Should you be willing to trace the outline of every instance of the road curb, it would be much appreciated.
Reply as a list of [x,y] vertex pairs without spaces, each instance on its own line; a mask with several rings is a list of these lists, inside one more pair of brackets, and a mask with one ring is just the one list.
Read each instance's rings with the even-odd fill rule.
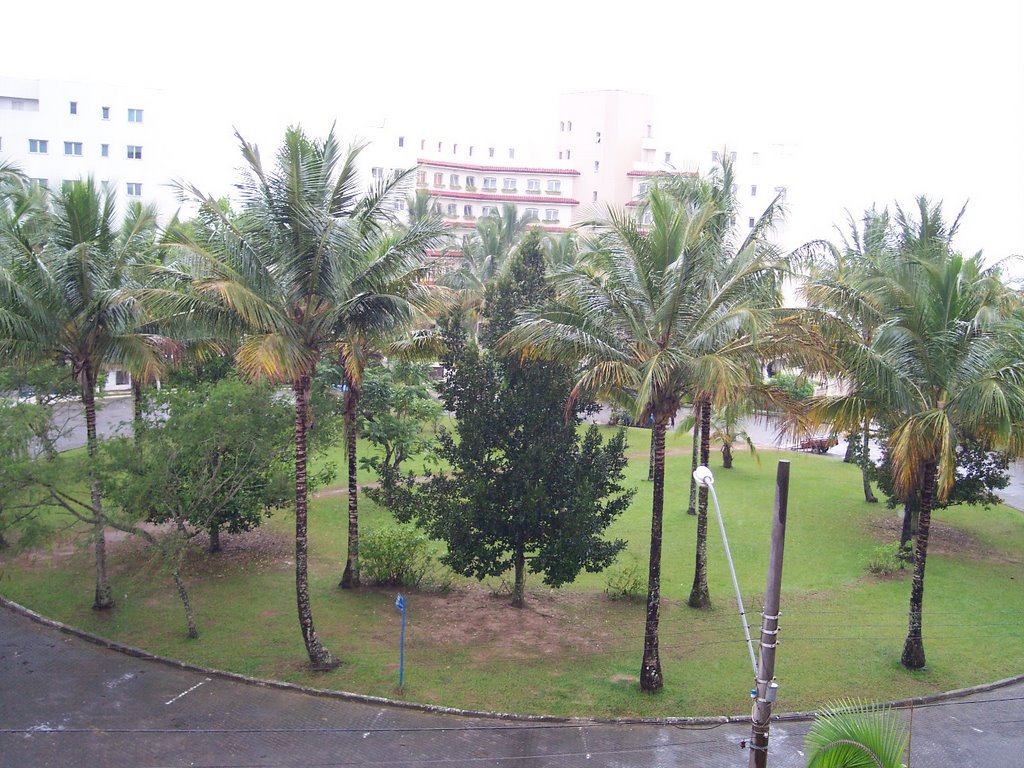
[[[594,724],[633,725],[714,725],[749,722],[749,715],[651,718],[591,718],[533,715],[464,709],[419,703],[300,685],[281,681],[257,678],[231,672],[204,667],[161,656],[93,634],[42,615],[0,594],[0,606],[42,625],[119,653],[207,676],[256,686],[296,692],[314,696],[443,715],[513,721]],[[986,692],[1024,681],[1024,673],[992,682],[945,692],[887,702],[883,706],[902,709],[951,700]],[[773,714],[771,720],[779,722],[793,722],[810,720],[817,716],[818,711]]]

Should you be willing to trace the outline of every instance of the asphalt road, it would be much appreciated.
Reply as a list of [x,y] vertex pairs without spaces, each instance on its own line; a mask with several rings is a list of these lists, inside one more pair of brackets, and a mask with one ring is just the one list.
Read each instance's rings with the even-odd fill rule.
[[[749,734],[749,726],[738,724],[693,728],[638,724],[530,723],[441,715],[322,697],[217,678],[108,650],[0,607],[0,767],[57,766],[196,766],[224,768],[366,765],[536,768],[562,766],[629,768],[633,766],[696,766],[737,768],[748,765],[749,753],[739,745]],[[911,766],[960,766],[978,768],[1005,768],[1024,764],[1024,683],[957,700],[914,709]],[[768,764],[774,768],[803,767],[802,741],[808,722],[773,724]]]

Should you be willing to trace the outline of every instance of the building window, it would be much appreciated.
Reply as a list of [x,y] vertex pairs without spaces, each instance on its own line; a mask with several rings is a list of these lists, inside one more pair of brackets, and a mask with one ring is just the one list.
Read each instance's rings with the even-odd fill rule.
[[440,172],[435,172],[433,179],[433,185],[436,187],[443,187],[443,174]]
[[549,179],[547,182],[547,192],[552,193],[561,193],[561,184],[560,180],[556,179]]
[[712,151],[711,156],[712,154],[712,162],[719,162],[721,161],[721,157],[720,152],[716,151]]
[[109,157],[109,144],[101,144],[101,157]]
[[127,112],[128,112],[128,122],[133,123],[143,123],[143,110],[135,108],[129,108]]
[[532,219],[539,219],[539,209],[535,208],[526,208],[524,213],[527,218]]
[[649,182],[639,182],[637,189],[638,191],[638,195],[647,195],[649,188]]
[[558,155],[558,159],[561,160],[563,159],[563,152],[561,151],[559,151]]
[[595,143],[596,143],[600,144],[602,139],[601,132],[599,131],[595,133]]
[[599,161],[594,161],[594,171],[595,173],[599,172],[599,170],[600,166]]
[[570,133],[572,130],[572,123],[573,122],[569,121],[567,123],[567,129]]
[[483,189],[488,190],[497,190],[497,181],[495,177],[484,177],[483,182]]
[[101,180],[101,188],[103,192],[109,192],[111,188],[109,180]]
[[457,216],[457,204],[453,203],[449,203],[447,206],[447,216],[451,218]]
[[509,148],[508,153],[509,159],[514,159],[515,155],[515,149],[513,148]]
[[75,101],[70,101],[70,114],[77,115],[78,111],[78,103]]
[[33,139],[29,139],[29,152],[35,154],[46,154],[48,151],[48,140]]
[[438,153],[442,152],[443,143],[442,141],[438,141],[438,145],[437,149]]
[[465,176],[465,187],[471,190],[475,190],[476,187],[475,178],[474,176]]
[[493,159],[495,151],[494,147],[489,147],[488,151],[489,153],[489,157]]
[[400,148],[404,147],[405,136],[399,136],[398,139],[398,147]]
[[749,217],[748,220],[748,227],[752,228],[754,225],[755,221],[754,217]]
[[426,185],[426,171],[422,170],[418,170],[416,176],[418,186],[419,185]]
[[126,186],[126,192],[129,197],[140,197],[142,194],[142,184],[138,182],[128,182]]
[[83,150],[83,146],[82,142],[66,142],[64,144],[64,154],[67,156],[82,156]]
[[437,215],[441,215],[441,204],[438,202],[434,202],[431,208],[432,214]]
[[562,121],[560,123],[560,131],[563,132],[565,131],[565,123],[566,122]]
[[110,106],[103,106],[101,109],[102,120],[109,120],[110,116]]
[[471,158],[473,156],[473,152],[474,148],[473,145],[470,145],[468,149],[468,154]]
[[425,139],[421,139],[421,150],[425,150],[425,143],[426,143]]
[[641,218],[641,225],[651,225],[653,222],[653,216],[651,211],[645,211]]
[[503,178],[503,190],[507,192],[515,192],[517,187],[515,178]]
[[407,207],[405,199],[399,198],[393,202],[393,206],[394,210],[399,211],[405,211]]
[[651,138],[652,136],[652,126],[653,125],[649,124],[646,127],[646,134],[647,138]]
[[115,370],[115,386],[127,386],[131,384],[129,372],[122,370]]
[[670,164],[671,162],[671,152],[666,151],[664,155],[664,163],[666,164]]
[[460,183],[460,176],[457,174],[451,174],[449,179],[449,183],[451,187],[458,187]]
[[592,192],[592,201],[597,203],[598,199],[598,193],[596,190]]
[[371,167],[371,177],[374,179],[381,180],[384,176],[384,169],[381,167]]
[[452,148],[453,155],[456,154],[457,154],[457,150],[458,146],[457,143],[453,143]]
[[735,162],[737,158],[737,153],[735,152],[730,152],[730,160],[731,162]]
[[538,193],[541,191],[540,180],[538,179],[527,179],[527,192]]
[[473,209],[472,205],[464,205],[463,216],[466,218],[473,218]]
[[551,222],[559,220],[559,213],[557,209],[545,209],[545,221]]
[[752,197],[757,195],[757,186],[755,185],[751,185],[751,191],[750,193]]
[[138,145],[127,145],[127,159],[131,159],[142,160],[142,146]]
[[566,159],[569,160],[571,159],[571,150],[566,150]]
[[482,206],[482,217],[498,217],[498,208],[491,206]]

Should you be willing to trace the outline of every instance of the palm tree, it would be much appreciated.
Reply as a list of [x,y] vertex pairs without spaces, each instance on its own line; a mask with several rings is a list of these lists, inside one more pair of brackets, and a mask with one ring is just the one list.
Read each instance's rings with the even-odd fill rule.
[[608,220],[594,223],[602,246],[583,262],[553,273],[558,300],[550,308],[525,315],[523,323],[506,337],[505,343],[519,347],[525,355],[571,361],[583,366],[573,396],[585,393],[612,400],[631,399],[635,418],[641,422],[653,417],[655,449],[651,537],[644,649],[639,682],[643,691],[660,690],[663,682],[659,654],[660,586],[666,426],[679,407],[684,394],[701,388],[720,401],[728,401],[730,389],[745,377],[751,338],[767,318],[750,298],[762,294],[761,283],[775,280],[778,265],[748,249],[722,269],[716,249],[707,247],[706,227],[720,213],[713,202],[683,203],[655,188],[650,195],[651,226],[642,228],[630,214],[611,211]]
[[[753,457],[761,462],[751,436],[740,426],[740,422],[751,414],[751,409],[744,403],[731,403],[723,408],[715,411],[711,415],[709,424],[710,428],[709,443],[718,446],[722,454],[723,468],[727,469],[732,468],[733,460],[732,448],[737,444],[745,445]],[[680,430],[690,431],[694,428],[695,418],[690,416],[680,426]]]
[[1024,361],[1021,326],[1009,316],[1018,300],[1001,280],[998,268],[983,268],[980,253],[967,259],[952,249],[952,242],[960,217],[951,226],[945,223],[940,206],[920,197],[915,214],[898,211],[899,244],[894,258],[880,268],[870,287],[881,297],[884,320],[869,343],[850,348],[845,356],[846,376],[853,382],[850,395],[821,399],[813,404],[811,413],[817,423],[832,423],[835,428],[855,428],[861,423],[862,401],[870,402],[879,421],[888,427],[894,486],[903,499],[915,493],[920,501],[920,519],[915,551],[907,637],[900,662],[914,670],[926,665],[922,634],[923,591],[932,504],[947,497],[955,481],[957,445],[966,437],[1018,457],[1024,449],[1019,428],[1024,424]]
[[0,284],[0,355],[17,362],[54,361],[66,364],[79,385],[85,414],[91,490],[91,519],[96,565],[95,610],[106,610],[114,605],[106,570],[105,523],[99,481],[96,472],[97,443],[95,394],[100,371],[109,366],[127,367],[147,374],[159,367],[161,342],[156,336],[140,332],[137,305],[126,289],[131,286],[132,272],[141,265],[137,238],[147,238],[155,225],[151,219],[136,216],[139,208],[130,208],[121,231],[115,226],[116,205],[113,193],[99,189],[91,178],[65,184],[54,198],[53,225],[44,244],[25,238],[25,231],[5,226]]
[[805,738],[808,768],[901,768],[909,739],[906,727],[893,709],[850,701],[840,701],[818,715]]
[[203,321],[206,328],[242,335],[235,357],[239,368],[250,377],[289,383],[295,401],[296,594],[300,628],[311,664],[318,669],[330,669],[339,663],[321,642],[315,630],[309,597],[307,525],[307,440],[310,423],[310,385],[318,359],[334,352],[350,317],[365,317],[368,330],[393,322],[373,308],[403,302],[384,291],[399,275],[415,270],[438,234],[434,223],[413,222],[399,234],[387,234],[394,199],[403,193],[409,173],[379,180],[367,193],[361,191],[355,165],[362,146],[355,145],[344,151],[332,130],[323,141],[309,139],[300,128],[289,128],[273,168],[265,168],[257,147],[237,135],[246,166],[238,186],[242,209],[235,219],[226,215],[213,198],[183,184],[181,189],[200,203],[206,227],[197,237],[181,230],[175,240],[192,259],[187,268],[170,268],[191,279],[192,292],[150,291],[150,301],[161,306],[163,317]]

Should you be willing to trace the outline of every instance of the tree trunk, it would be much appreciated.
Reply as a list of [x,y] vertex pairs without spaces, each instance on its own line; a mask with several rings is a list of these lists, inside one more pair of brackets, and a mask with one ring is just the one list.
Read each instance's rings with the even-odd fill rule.
[[923,481],[920,494],[921,504],[919,526],[916,542],[907,636],[901,659],[902,665],[909,669],[921,669],[925,667],[925,656],[922,633],[922,614],[925,570],[930,523],[930,518],[937,467],[934,461],[925,463]]
[[512,606],[518,608],[524,607],[525,603],[525,553],[522,544],[517,544],[514,556],[514,582]]
[[105,542],[105,523],[97,467],[98,439],[97,441],[95,398],[96,375],[91,363],[86,362],[81,375],[82,399],[85,415],[87,435],[87,450],[89,458],[90,491],[92,511],[93,535],[95,551],[95,594],[93,610],[111,610],[114,606],[111,588],[107,577]]
[[687,514],[692,515],[696,515],[697,484],[693,474],[696,470],[698,466],[700,433],[700,414],[702,407],[699,400],[695,405],[696,411],[693,432],[691,459],[691,466],[689,494],[689,500]]
[[[180,575],[180,567],[186,541],[178,540],[174,557],[173,577],[185,612],[187,625],[187,635],[189,639],[198,639],[199,635],[196,624],[194,614],[184,582]],[[178,520],[179,535],[183,534],[184,525],[181,519]]]
[[865,501],[869,503],[877,503],[878,501],[872,491],[869,478],[870,456],[870,424],[869,420],[865,418],[864,423],[864,429],[862,437],[862,451],[860,459],[860,463]]
[[307,494],[307,425],[310,379],[308,375],[297,379],[292,383],[295,396],[295,468],[296,484],[295,488],[296,550],[296,588],[299,622],[305,645],[312,667],[316,670],[330,670],[340,663],[321,643],[315,631],[311,610],[308,587]]
[[900,550],[911,549],[911,542],[912,538],[917,531],[917,524],[920,508],[920,497],[917,492],[912,492],[908,500],[904,502],[904,511],[900,542]]
[[209,548],[208,550],[210,554],[215,554],[222,551],[220,536],[220,525],[217,523],[212,523],[209,528]]
[[360,587],[358,552],[359,547],[357,481],[357,409],[359,392],[346,376],[347,389],[345,397],[345,424],[348,466],[348,546],[346,566],[339,586],[346,590]]
[[846,463],[853,463],[855,456],[855,441],[857,437],[856,433],[850,432],[847,436],[847,444],[843,460]]
[[141,380],[132,374],[131,379],[133,402],[133,424],[135,431],[135,436],[137,437],[138,429],[142,422],[143,418],[143,396]]
[[653,483],[652,523],[651,534],[648,589],[643,656],[640,674],[640,689],[646,692],[654,692],[662,689],[663,683],[659,652],[660,590],[662,535],[662,527],[664,499],[665,441],[666,417],[662,414],[656,414],[653,430],[655,442],[655,471]]
[[[711,607],[707,578],[707,524],[708,488],[702,484],[699,489],[698,499],[697,532],[694,580],[688,602],[689,607],[702,609]],[[708,467],[710,442],[709,436],[711,404],[709,399],[705,399],[702,404],[700,418],[701,426],[700,459],[701,465]]]
[[655,437],[653,428],[652,427],[649,452],[648,481],[653,481],[654,475],[655,453]]
[[728,469],[732,468],[733,464],[733,458],[731,445],[725,442],[722,447],[723,464],[723,468]]

